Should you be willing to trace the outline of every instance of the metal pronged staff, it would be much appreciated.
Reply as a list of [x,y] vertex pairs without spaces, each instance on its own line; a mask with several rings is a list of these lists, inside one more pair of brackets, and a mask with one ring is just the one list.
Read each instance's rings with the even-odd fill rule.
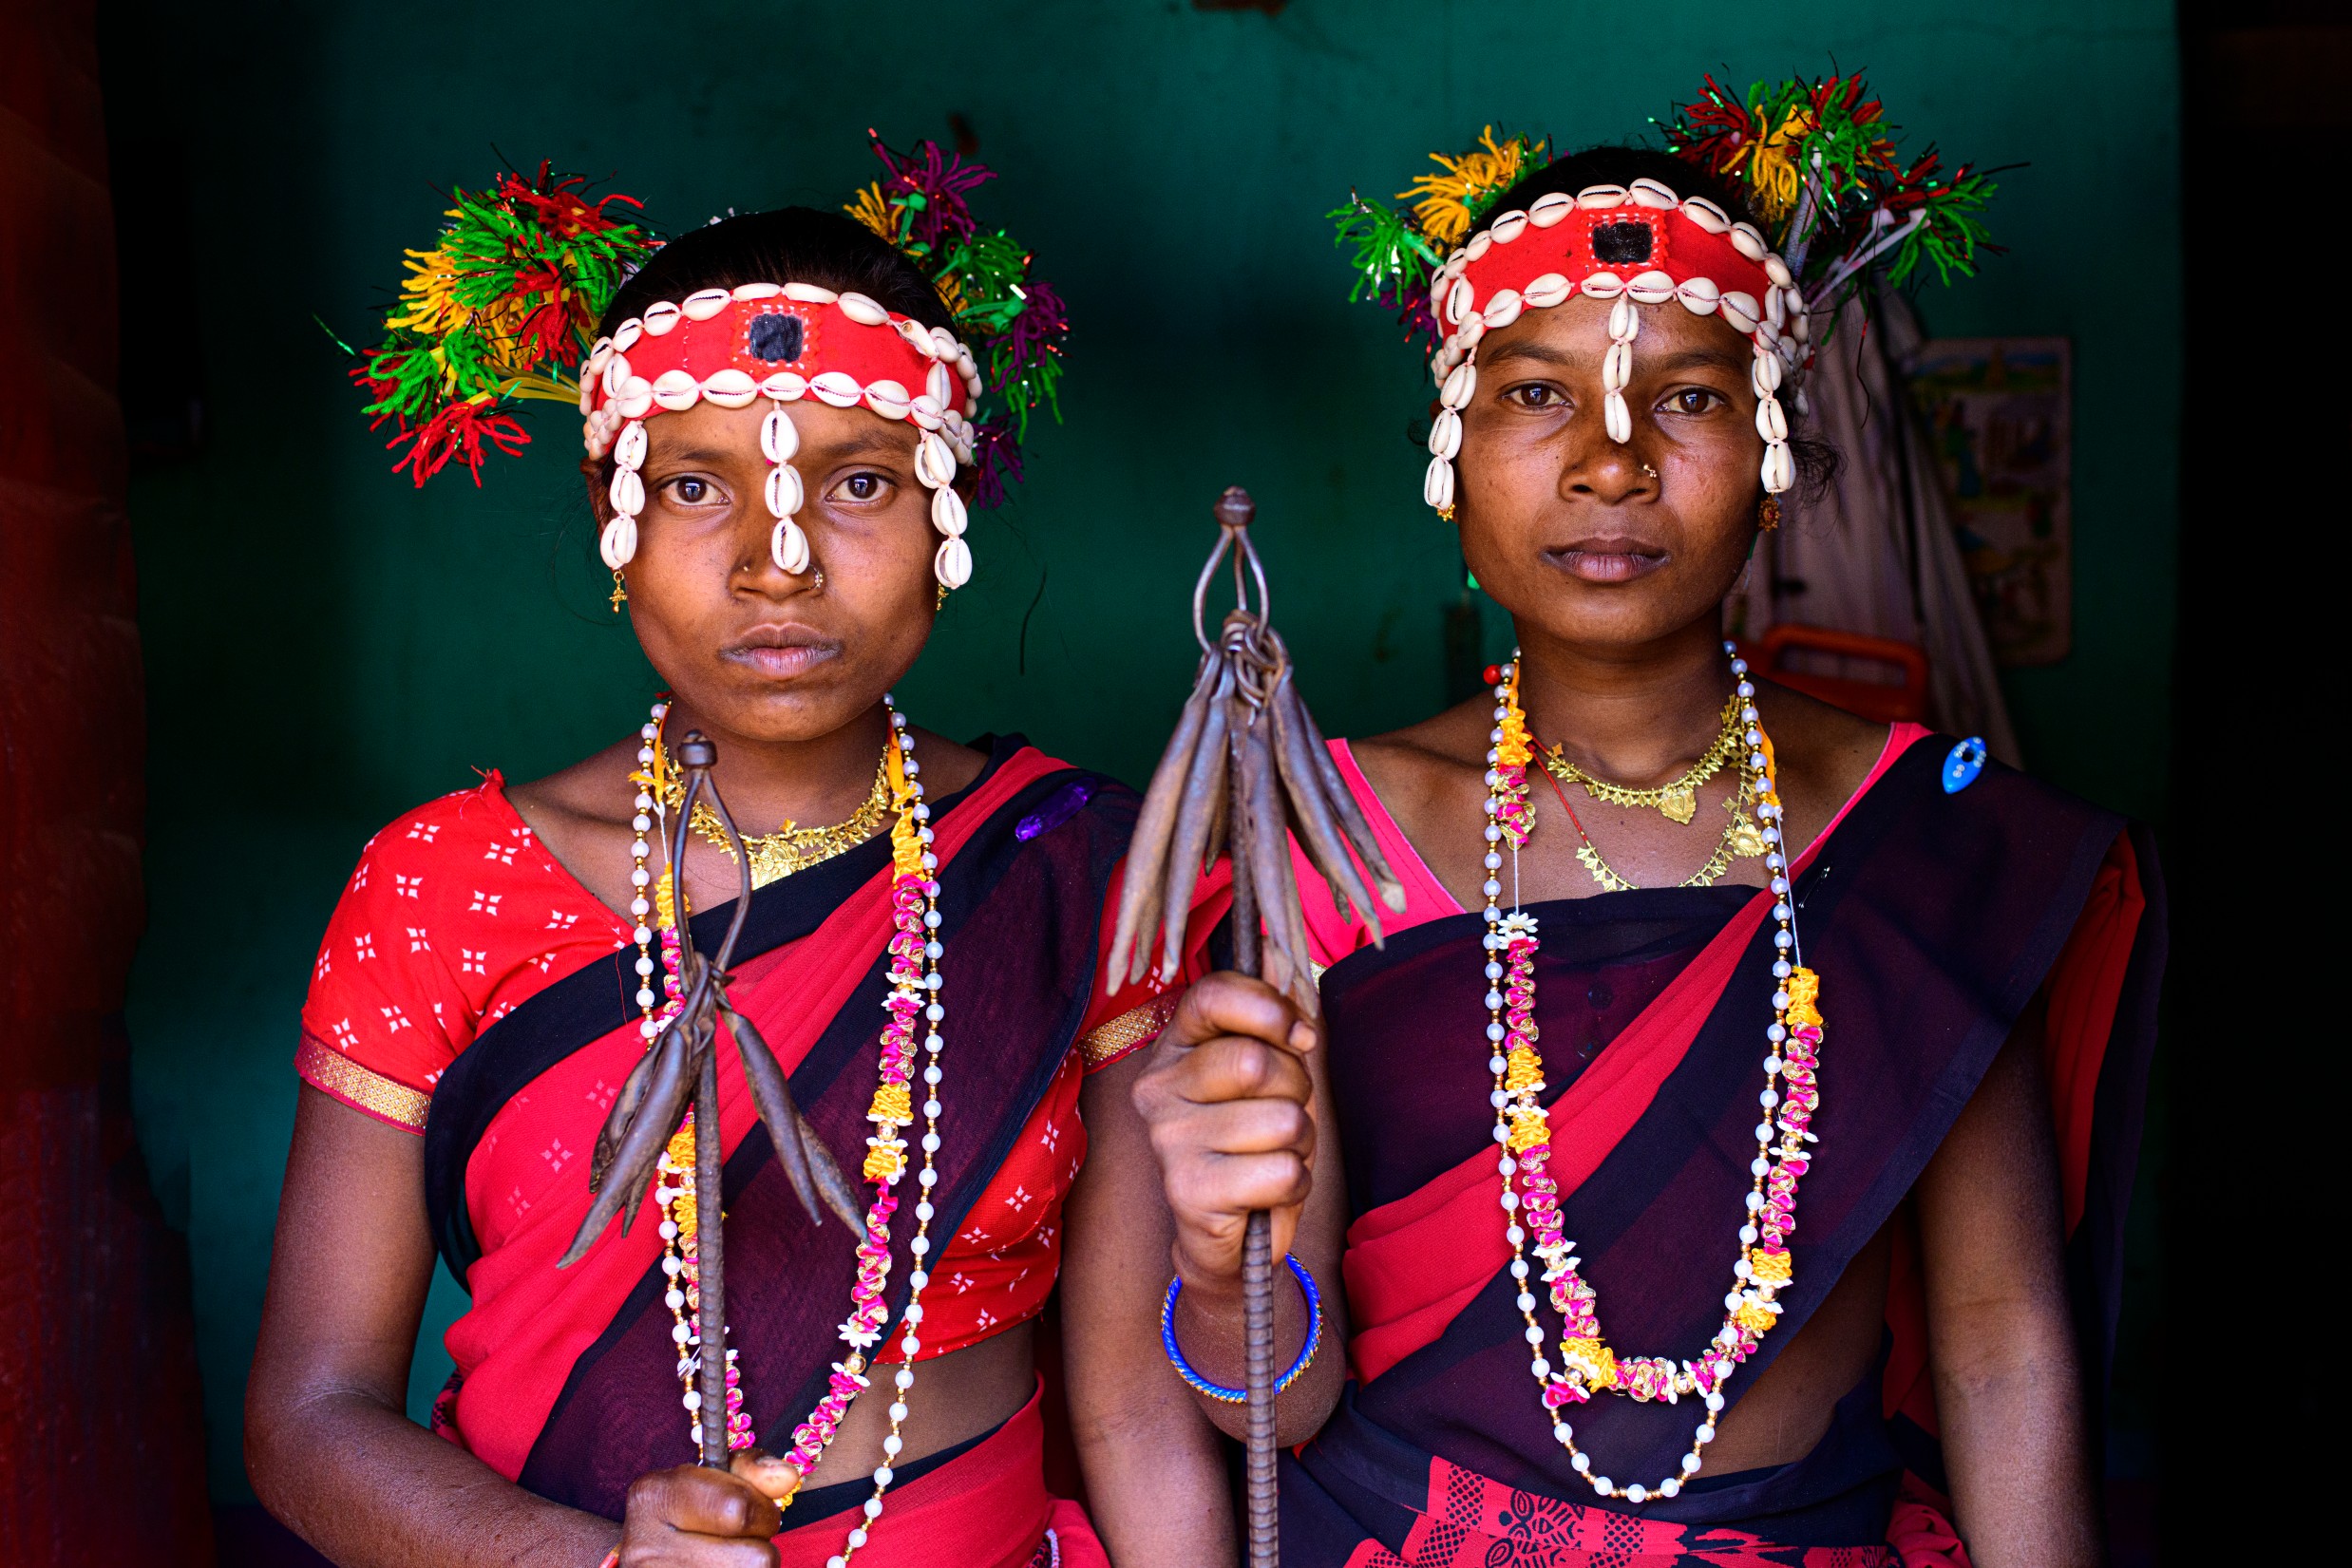
[[[1196,683],[1145,798],[1129,853],[1109,972],[1111,991],[1147,973],[1153,932],[1160,933],[1158,966],[1163,983],[1172,982],[1181,967],[1191,892],[1222,853],[1231,866],[1234,969],[1284,992],[1305,1017],[1319,1018],[1319,1005],[1285,832],[1294,834],[1325,879],[1340,914],[1359,910],[1376,946],[1382,938],[1378,916],[1349,849],[1361,859],[1390,910],[1402,912],[1406,897],[1297,691],[1286,649],[1271,626],[1266,576],[1247,533],[1255,506],[1245,490],[1229,486],[1215,506],[1221,536],[1193,590],[1193,625],[1204,654]],[[1247,1216],[1242,1264],[1247,1443],[1247,1533],[1250,1568],[1274,1568],[1279,1560],[1275,1456],[1273,1284],[1270,1215],[1259,1210]],[[1213,643],[1205,631],[1205,599],[1217,569],[1230,551],[1236,600]]]
[[[691,1092],[695,1122],[699,1366],[698,1425],[702,1465],[728,1468],[722,1151],[715,1049],[717,1023],[723,1018],[732,1033],[753,1101],[781,1163],[812,1221],[820,1223],[819,1200],[857,1234],[863,1227],[852,1185],[792,1100],[786,1076],[761,1034],[728,1002],[726,975],[749,912],[752,890],[749,854],[711,776],[716,747],[698,731],[689,731],[676,752],[688,780],[667,846],[681,966],[681,1007],[626,1080],[596,1142],[589,1173],[595,1200],[559,1268],[583,1256],[617,1213],[625,1234],[656,1173],[658,1159],[681,1123]],[[714,962],[706,962],[696,948],[684,906],[682,871],[690,821],[698,802],[707,800],[720,822],[739,872],[739,898]]]

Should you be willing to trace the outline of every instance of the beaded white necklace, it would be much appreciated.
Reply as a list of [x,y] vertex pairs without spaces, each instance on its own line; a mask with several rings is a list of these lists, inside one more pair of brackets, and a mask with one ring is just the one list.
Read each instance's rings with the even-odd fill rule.
[[[1537,919],[1518,906],[1516,857],[1531,827],[1525,770],[1532,751],[1519,702],[1517,655],[1493,689],[1496,703],[1488,761],[1484,866],[1487,1030],[1507,1239],[1535,1378],[1557,1440],[1598,1495],[1641,1504],[1654,1496],[1672,1499],[1698,1469],[1725,1400],[1719,1389],[1774,1324],[1793,1270],[1785,1238],[1792,1229],[1797,1181],[1809,1165],[1821,1030],[1817,977],[1801,963],[1772,744],[1762,730],[1747,666],[1728,643],[1750,767],[1760,782],[1755,805],[1774,902],[1775,985],[1751,1188],[1722,1327],[1696,1361],[1617,1356],[1601,1335],[1595,1293],[1577,1272],[1580,1262],[1563,1235],[1556,1184],[1547,1173],[1550,1141],[1534,1013]],[[1652,1485],[1618,1486],[1578,1448],[1562,1408],[1603,1389],[1644,1401],[1701,1395],[1705,1409],[1679,1472]],[[1565,1325],[1558,1373],[1546,1358],[1527,1255],[1530,1228],[1550,1298]],[[1507,916],[1500,908],[1502,846],[1508,841],[1512,856],[1513,905]]]
[[[892,1221],[907,1160],[900,1129],[911,1124],[916,1018],[922,1018],[923,1133],[907,1306],[899,1322],[901,1352],[882,1464],[872,1472],[873,1491],[829,1568],[845,1568],[851,1555],[867,1541],[894,1476],[920,1339],[938,1149],[943,1050],[938,862],[912,736],[890,693],[883,696],[895,745],[887,758],[894,803],[891,965],[877,1089],[866,1120],[876,1124],[862,1173],[874,1189],[859,1248],[851,1313],[839,1331],[846,1353],[833,1365],[827,1392],[793,1432],[793,1446],[781,1457],[803,1482],[813,1471],[858,1394],[869,1386],[870,1351],[885,1337]],[[670,708],[657,701],[640,733],[632,874],[642,1035],[650,1044],[681,1006],[677,922],[688,915],[676,866],[664,875],[669,895],[655,910],[647,834],[667,812],[659,776],[661,729]],[[690,1433],[695,1430],[700,1408],[694,1124],[691,1112],[660,1160],[654,1196],[662,1210],[663,1266]],[[726,1376],[730,1449],[749,1448],[756,1443],[730,1348]],[[654,996],[652,917],[661,914],[665,1003]]]

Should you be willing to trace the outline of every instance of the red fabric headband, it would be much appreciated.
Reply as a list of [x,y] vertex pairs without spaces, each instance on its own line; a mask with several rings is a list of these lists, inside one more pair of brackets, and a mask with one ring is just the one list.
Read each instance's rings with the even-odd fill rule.
[[922,428],[958,434],[979,393],[977,371],[970,352],[944,330],[926,328],[863,296],[798,284],[760,283],[698,292],[678,303],[657,303],[596,345],[582,369],[582,408],[590,455],[603,457],[625,422],[691,407],[703,399],[730,407],[746,406],[763,395],[783,403],[811,395],[834,406],[864,406],[885,418],[910,420]]
[[[1558,304],[1580,291],[1603,300],[1629,293],[1640,303],[1660,303],[1676,296],[1699,313],[1712,313],[1728,301],[1725,319],[1745,336],[1772,315],[1773,285],[1761,238],[1749,230],[1736,238],[1732,221],[1710,204],[1648,205],[1638,190],[1605,208],[1565,195],[1537,202],[1526,215],[1500,219],[1485,246],[1472,239],[1462,267],[1443,295],[1443,321],[1451,333],[1477,310],[1490,328],[1505,324],[1494,317],[1518,313],[1497,298],[1508,292],[1524,307]],[[1754,254],[1738,243],[1748,238]]]

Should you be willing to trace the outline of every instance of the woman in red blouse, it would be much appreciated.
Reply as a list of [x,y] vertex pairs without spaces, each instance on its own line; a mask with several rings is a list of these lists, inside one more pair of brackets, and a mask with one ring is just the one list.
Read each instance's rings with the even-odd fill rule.
[[[499,775],[400,817],[368,843],[319,950],[297,1055],[303,1086],[248,1407],[248,1464],[267,1505],[340,1564],[723,1564],[1106,1563],[1085,1513],[1046,1492],[1034,1323],[1058,1273],[1064,1206],[1086,1148],[1087,1075],[1153,1038],[1170,1009],[1094,984],[1106,905],[1135,808],[1129,792],[1006,738],[963,746],[901,720],[886,696],[923,649],[937,607],[972,568],[962,538],[980,382],[936,288],[899,250],[849,220],[797,208],[695,230],[660,250],[611,298],[586,368],[590,488],[635,631],[671,696],[640,731],[546,779],[511,786]],[[559,1269],[591,1202],[588,1152],[675,988],[661,935],[679,890],[707,953],[733,909],[733,852],[695,822],[674,879],[661,864],[673,746],[691,728],[716,742],[718,786],[752,844],[758,879],[730,991],[788,1073],[794,1099],[872,1209],[866,1239],[805,1212],[776,1163],[731,1050],[720,1051],[735,1472],[693,1468],[690,1280],[693,1209],[665,1174],[647,1210]],[[1205,1425],[1171,1397],[1092,1446],[1148,1448],[1149,1492],[1097,1480],[1095,1503],[1126,1563],[1185,1546],[1166,1520],[1223,1516],[1223,1482]],[[427,1432],[402,1415],[409,1355],[437,1251],[473,1296],[446,1340],[458,1367]],[[885,1078],[891,1029],[906,1030],[896,1121]]]

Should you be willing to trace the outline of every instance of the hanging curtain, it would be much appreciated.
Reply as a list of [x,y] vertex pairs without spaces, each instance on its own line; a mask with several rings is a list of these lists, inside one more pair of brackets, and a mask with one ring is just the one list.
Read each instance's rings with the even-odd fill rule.
[[[1866,318],[1860,299],[1847,303],[1805,383],[1804,399],[1810,429],[1836,448],[1844,461],[1829,493],[1811,504],[1784,502],[1784,526],[1763,540],[1733,610],[1737,634],[1752,642],[1776,622],[1792,622],[1863,633],[1916,645],[1928,660],[1928,722],[1949,733],[1982,736],[1994,755],[2017,766],[2022,764],[1992,659],[1957,549],[1942,484],[1921,419],[1911,403],[1900,370],[1923,338],[1917,316],[1901,293],[1882,290],[1873,319]],[[1819,672],[1868,678],[1860,670],[1825,667]]]

